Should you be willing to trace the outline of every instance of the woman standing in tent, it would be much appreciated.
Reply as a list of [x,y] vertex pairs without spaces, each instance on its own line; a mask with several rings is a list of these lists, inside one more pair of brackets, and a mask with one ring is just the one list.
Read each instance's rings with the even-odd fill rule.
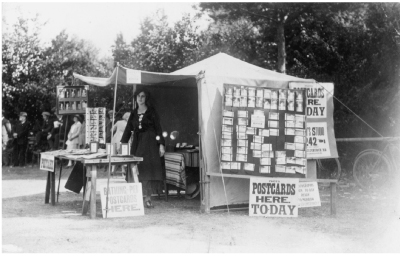
[[[135,93],[136,104],[136,108],[132,111],[125,130],[122,136],[121,143],[126,143],[130,140],[131,132],[133,132],[133,139],[131,147],[131,154],[139,157],[143,157],[143,161],[138,165],[139,173],[139,180],[142,184],[143,194],[145,197],[145,206],[148,208],[153,208],[151,200],[152,192],[162,188],[163,174],[161,158],[165,154],[164,140],[158,114],[151,104],[150,93],[143,88]],[[127,172],[126,181],[132,174],[131,172]]]
[[[128,119],[129,119],[131,113],[127,112],[123,115],[122,120],[117,121],[113,127],[111,129],[111,134],[114,134],[111,141],[115,146],[115,148],[120,154],[120,143],[121,139],[126,127]],[[112,174],[113,174],[115,169],[115,165],[113,165],[112,168]],[[124,174],[125,172],[125,167],[124,165],[122,166],[123,172]]]

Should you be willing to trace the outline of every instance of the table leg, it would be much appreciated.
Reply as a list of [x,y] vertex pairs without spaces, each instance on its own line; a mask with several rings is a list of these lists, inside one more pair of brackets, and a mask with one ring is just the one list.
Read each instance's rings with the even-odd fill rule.
[[91,187],[90,210],[90,218],[92,219],[96,218],[96,185],[97,167],[96,165],[92,165],[91,168]]
[[[131,168],[132,175],[134,182],[135,183],[139,183],[138,175],[139,173],[138,174],[138,169],[137,164],[129,164],[130,170]],[[132,183],[132,181],[130,182],[129,180],[129,183]]]
[[50,172],[48,172],[46,184],[45,197],[45,204],[48,204],[49,203],[50,189],[50,181],[51,183],[50,179],[51,177],[49,176],[51,176]]
[[56,188],[55,183],[55,172],[54,170],[51,174],[51,200],[53,207],[55,204],[55,186]]
[[332,215],[336,215],[336,183],[330,183],[330,208],[331,206],[330,214]]
[[91,178],[88,177],[87,180],[84,192],[84,196],[82,208],[82,215],[86,215],[88,211],[88,207],[90,202],[91,188]]
[[59,161],[60,165],[59,177],[58,186],[57,193],[57,197],[56,201],[58,202],[59,195],[60,185],[62,173],[62,162],[61,162],[62,160]]

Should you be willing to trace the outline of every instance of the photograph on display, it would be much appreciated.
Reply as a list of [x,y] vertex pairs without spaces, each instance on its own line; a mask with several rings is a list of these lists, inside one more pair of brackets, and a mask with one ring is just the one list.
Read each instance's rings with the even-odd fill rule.
[[264,98],[263,103],[263,108],[266,109],[271,109],[271,99],[269,98]]
[[265,174],[271,173],[270,172],[270,166],[260,166],[260,173]]
[[248,145],[248,140],[243,140],[239,139],[238,141],[237,139],[237,146],[240,147],[247,147]]
[[225,110],[224,108],[223,112],[223,116],[225,117],[229,117],[233,118],[234,116],[234,112],[233,111]]
[[244,163],[244,170],[249,171],[254,171],[255,164],[251,163]]
[[230,169],[235,170],[240,170],[241,168],[241,163],[237,162],[231,162],[231,164]]
[[238,118],[248,118],[248,111],[244,110],[238,110]]
[[234,96],[233,99],[233,105],[231,106],[236,107],[240,107],[240,96]]

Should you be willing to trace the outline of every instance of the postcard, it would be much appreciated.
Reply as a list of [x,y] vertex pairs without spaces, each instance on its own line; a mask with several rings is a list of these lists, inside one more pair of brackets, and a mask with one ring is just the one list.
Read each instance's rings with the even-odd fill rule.
[[238,110],[238,118],[248,118],[248,111],[246,110]]
[[260,136],[269,137],[270,133],[269,134],[269,129],[259,129],[259,134]]
[[279,129],[269,129],[270,131],[270,136],[279,136]]
[[268,115],[270,120],[279,120],[279,113],[275,112],[269,112],[269,114]]
[[224,109],[223,112],[223,116],[228,117],[232,117],[233,119],[234,115],[234,112],[233,111],[229,111]]
[[237,139],[237,146],[240,147],[247,147],[248,145],[248,140],[243,140],[239,139],[238,141]]
[[286,172],[286,166],[282,165],[275,165],[275,172],[287,173]]
[[260,173],[270,173],[270,166],[260,166]]
[[254,171],[254,169],[255,165],[251,163],[244,163],[244,170],[249,171]]
[[260,158],[260,165],[271,165],[271,158]]

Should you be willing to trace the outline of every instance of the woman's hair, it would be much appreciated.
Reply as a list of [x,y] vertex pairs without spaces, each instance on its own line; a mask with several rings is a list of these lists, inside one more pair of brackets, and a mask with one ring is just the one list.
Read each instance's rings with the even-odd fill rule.
[[147,89],[143,88],[142,88],[138,90],[137,90],[134,95],[135,102],[135,106],[136,110],[138,108],[137,97],[142,91],[144,93],[146,97],[145,101],[145,105],[148,107],[153,107],[152,100],[150,93]]

